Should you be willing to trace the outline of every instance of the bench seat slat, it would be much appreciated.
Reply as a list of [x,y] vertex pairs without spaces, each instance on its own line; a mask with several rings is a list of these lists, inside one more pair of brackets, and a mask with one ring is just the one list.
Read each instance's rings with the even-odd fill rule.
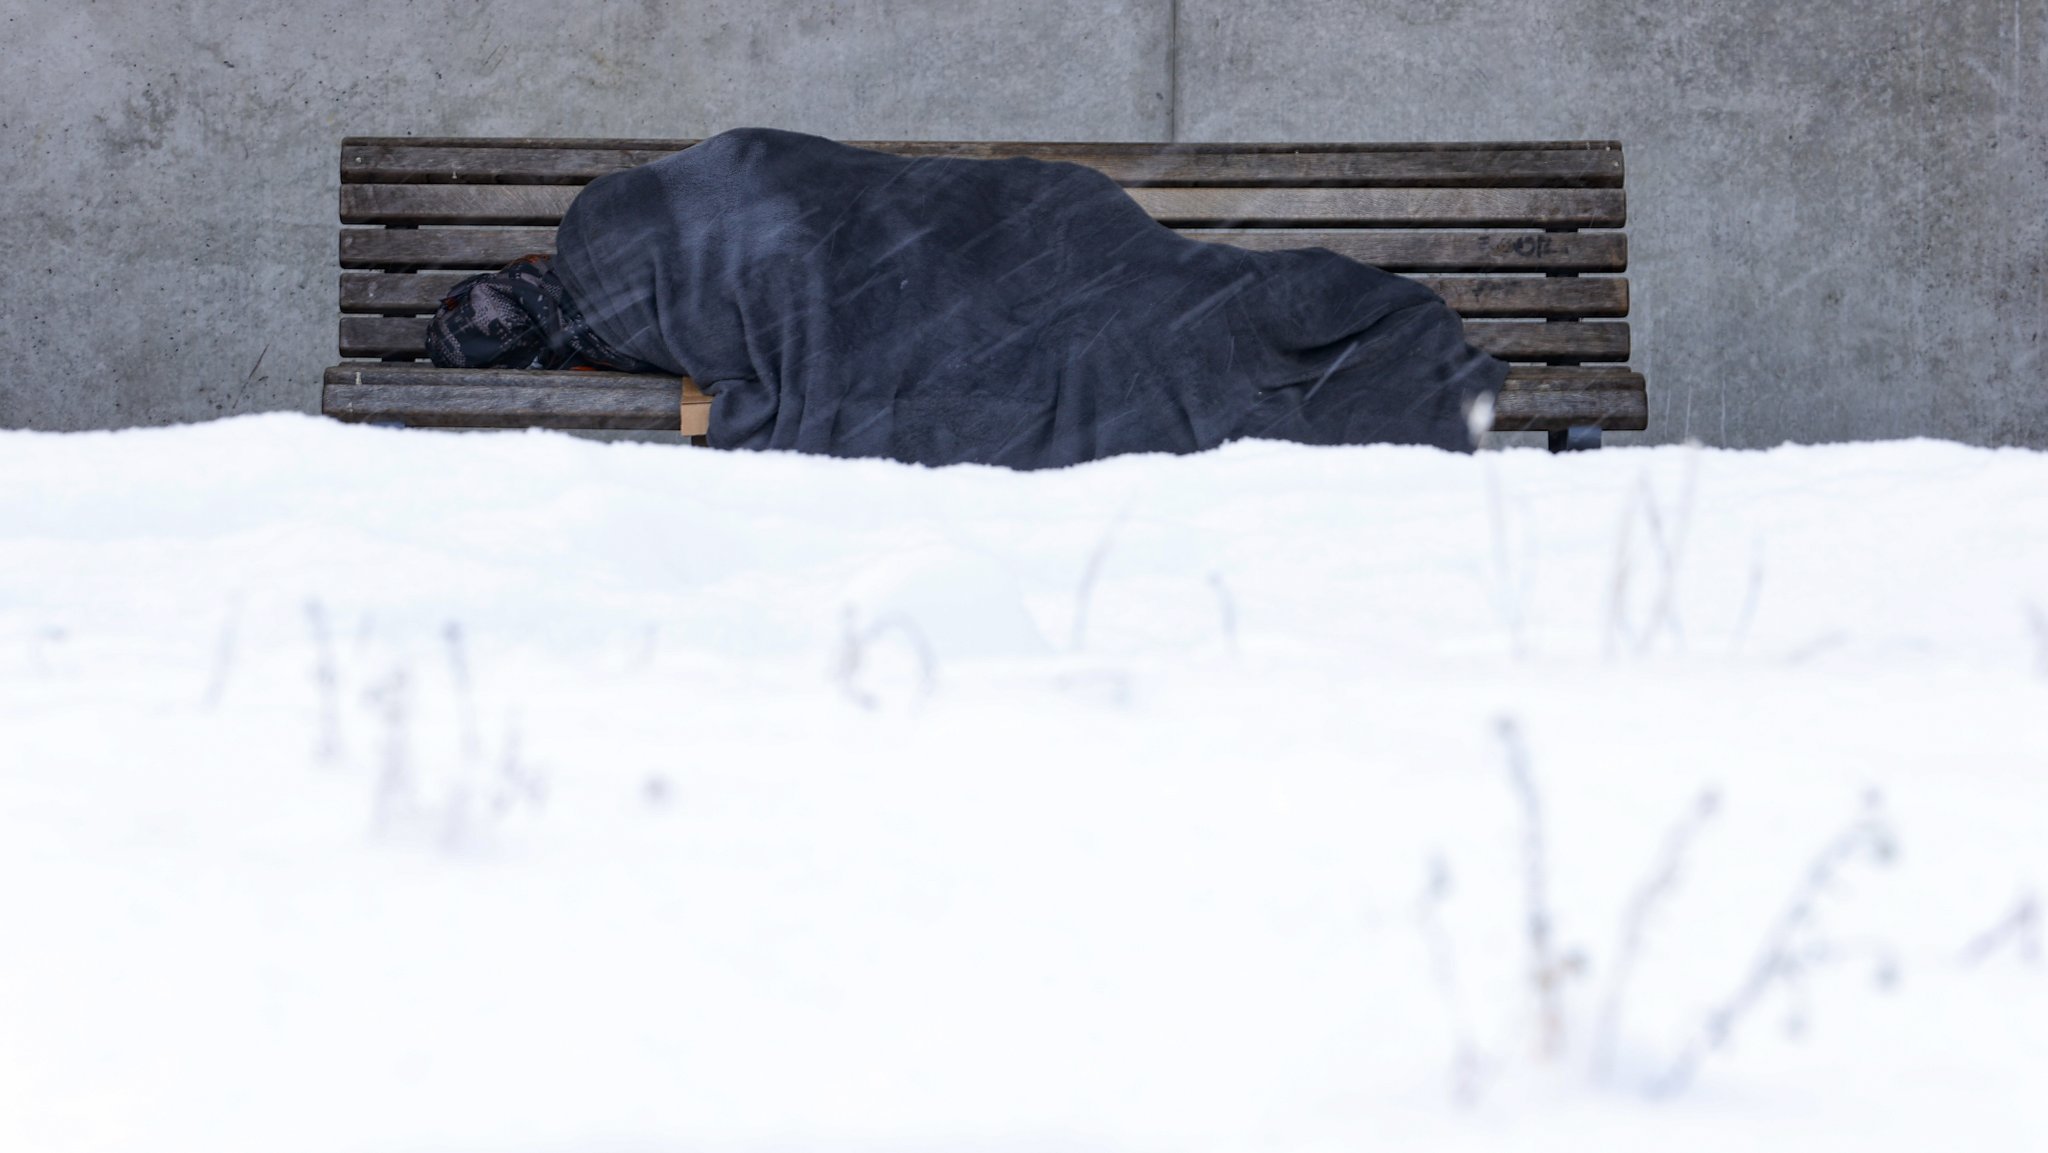
[[[1455,278],[1425,277],[1417,279],[1444,297],[1457,312],[1469,318],[1539,317],[1543,318],[1622,317],[1628,313],[1628,281],[1620,278],[1482,277]],[[344,272],[339,285],[340,309],[345,314],[415,315],[432,313],[451,289],[472,272],[389,273]]]
[[1396,272],[1474,272],[1619,273],[1628,269],[1628,240],[1626,232],[1557,233],[1524,231],[1480,232],[1331,231],[1308,229],[1182,229],[1182,235],[1209,243],[1225,243],[1251,250],[1322,247],[1373,266]]
[[1552,318],[1619,318],[1628,316],[1630,304],[1629,280],[1615,277],[1471,277],[1465,278],[1417,277],[1419,281],[1439,293],[1452,308],[1468,319],[1529,317]]
[[1135,188],[1128,192],[1155,219],[1174,227],[1297,226],[1415,228],[1475,227],[1615,228],[1626,224],[1625,193],[1622,189],[1507,189],[1195,188]]
[[[323,381],[323,412],[345,421],[396,421],[416,427],[485,428],[536,427],[587,429],[665,430],[700,436],[707,430],[711,400],[688,379],[667,376],[603,373],[436,369],[422,366],[371,364],[328,368]],[[1640,430],[1646,427],[1648,408],[1641,375],[1624,370],[1592,368],[1552,369],[1516,368],[1496,400],[1495,431],[1537,431],[1589,424],[1610,430]]]
[[[1530,323],[1471,321],[1466,324],[1466,337],[1474,346],[1507,361],[1622,361],[1630,355],[1630,335],[1627,323],[1600,322]],[[429,317],[344,316],[340,324],[339,354],[345,357],[423,357]]]
[[557,230],[550,228],[497,228],[396,230],[380,228],[344,228],[339,233],[340,264],[343,269],[410,269],[429,268],[478,270],[499,268],[529,253],[553,254]]
[[[958,151],[964,155],[979,155],[978,149],[1033,148],[1081,148],[1144,155],[1167,149],[1206,152],[1286,153],[1308,151],[1349,152],[1447,152],[1521,150],[1618,151],[1624,146],[1617,140],[1400,142],[1186,142],[1172,143],[1137,141],[1042,142],[920,141],[847,141],[858,146],[886,150]],[[633,149],[657,152],[680,150],[702,138],[604,138],[350,136],[342,139],[343,150],[380,146],[393,147],[547,149]]]
[[1640,389],[1569,390],[1562,389],[1507,389],[1497,394],[1492,430],[1498,432],[1561,430],[1577,426],[1591,426],[1610,431],[1642,431],[1648,427],[1647,393]]
[[[1621,187],[1624,174],[1621,150],[1516,145],[1451,150],[1413,147],[1343,148],[1309,145],[1293,146],[1203,145],[1167,147],[1124,144],[981,142],[855,142],[857,146],[899,155],[980,159],[1023,157],[1085,164],[1128,186],[1205,185],[1392,187]],[[662,158],[696,142],[681,141],[651,146],[512,147],[501,144],[364,143],[342,151],[341,180],[346,183],[578,184]]]
[[1626,361],[1631,354],[1631,335],[1628,323],[1599,321],[1550,323],[1527,323],[1484,321],[1468,321],[1465,325],[1466,338],[1475,347],[1503,360],[1516,361]]
[[651,374],[440,369],[413,365],[341,365],[327,369],[323,383],[323,413],[347,421],[396,421],[410,426],[486,428],[537,427],[576,429],[667,430],[702,436],[708,423],[710,399],[686,378]]
[[[1522,272],[1611,273],[1625,271],[1629,262],[1626,232],[1551,233],[1526,231],[1497,232],[1351,231],[1308,229],[1235,230],[1181,229],[1182,236],[1256,250],[1323,247],[1380,268],[1398,272]],[[553,253],[555,245],[554,228],[345,228],[340,231],[340,262],[343,269],[496,269],[528,253]]]
[[1609,364],[1570,366],[1522,365],[1512,365],[1504,389],[1515,392],[1643,391],[1645,387],[1643,374],[1621,365]]
[[[1296,226],[1412,228],[1485,227],[1612,228],[1626,223],[1624,189],[1547,188],[1230,188],[1134,188],[1128,192],[1153,218],[1172,227]],[[557,223],[582,187],[571,185],[425,184],[344,184],[341,189],[341,220],[348,224],[536,225]]]

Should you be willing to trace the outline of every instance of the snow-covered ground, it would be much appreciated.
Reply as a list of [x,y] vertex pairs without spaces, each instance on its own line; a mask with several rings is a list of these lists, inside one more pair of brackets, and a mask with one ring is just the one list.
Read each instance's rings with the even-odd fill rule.
[[1917,442],[1736,453],[1667,447],[1570,456],[1240,444],[1194,458],[1131,458],[1043,475],[596,443],[555,435],[398,432],[275,416],[112,434],[0,434],[0,1150],[846,1151],[1847,1150],[2048,1149],[2048,967],[2041,959],[2048,834],[2048,455]]

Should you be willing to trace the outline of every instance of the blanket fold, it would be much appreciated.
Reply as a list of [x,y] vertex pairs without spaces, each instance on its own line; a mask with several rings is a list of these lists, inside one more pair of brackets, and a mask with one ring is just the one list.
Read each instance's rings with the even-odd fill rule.
[[1469,449],[1463,408],[1478,394],[1499,389],[1507,366],[1467,345],[1459,318],[1427,287],[1319,248],[1257,252],[1185,238],[1150,218],[1111,178],[1085,165],[1029,159],[904,158],[785,130],[750,128],[721,133],[660,161],[597,179],[577,197],[560,225],[555,269],[592,329],[619,352],[695,379],[714,398],[709,435],[711,445],[883,457],[934,465],[970,461],[1024,468],[1061,466],[1126,452],[1194,452],[1242,435],[1330,443],[1403,442]]

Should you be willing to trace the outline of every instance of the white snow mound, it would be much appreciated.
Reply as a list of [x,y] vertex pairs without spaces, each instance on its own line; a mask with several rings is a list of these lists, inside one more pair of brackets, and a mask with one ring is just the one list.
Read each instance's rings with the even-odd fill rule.
[[559,435],[406,433],[273,415],[172,429],[0,436],[0,1150],[860,1151],[1847,1150],[2048,1149],[2048,972],[2041,957],[2048,856],[2048,455],[1923,441],[1736,453],[1684,448],[1454,454],[1252,443],[1033,474],[583,441]]

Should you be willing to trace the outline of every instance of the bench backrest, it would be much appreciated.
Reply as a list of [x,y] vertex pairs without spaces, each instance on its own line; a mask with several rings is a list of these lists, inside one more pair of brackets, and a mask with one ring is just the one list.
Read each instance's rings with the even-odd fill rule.
[[[1088,164],[1117,180],[1153,217],[1191,238],[1258,249],[1320,246],[1426,282],[1464,317],[1473,344],[1525,366],[1611,365],[1629,357],[1626,215],[1622,148],[1613,141],[1490,144],[1261,144],[849,142],[905,156],[1030,157]],[[362,361],[423,360],[426,320],[452,285],[475,270],[499,267],[527,253],[553,251],[555,225],[583,184],[607,173],[642,164],[692,145],[695,141],[632,141],[347,138],[341,147],[340,355]],[[1518,384],[1557,394],[1591,382],[1607,407],[1579,421],[1611,428],[1643,428],[1640,376],[1628,405],[1616,405],[1618,373],[1518,371]],[[1495,427],[1562,427],[1565,397],[1553,395],[1543,416],[1517,418],[1505,411]]]

